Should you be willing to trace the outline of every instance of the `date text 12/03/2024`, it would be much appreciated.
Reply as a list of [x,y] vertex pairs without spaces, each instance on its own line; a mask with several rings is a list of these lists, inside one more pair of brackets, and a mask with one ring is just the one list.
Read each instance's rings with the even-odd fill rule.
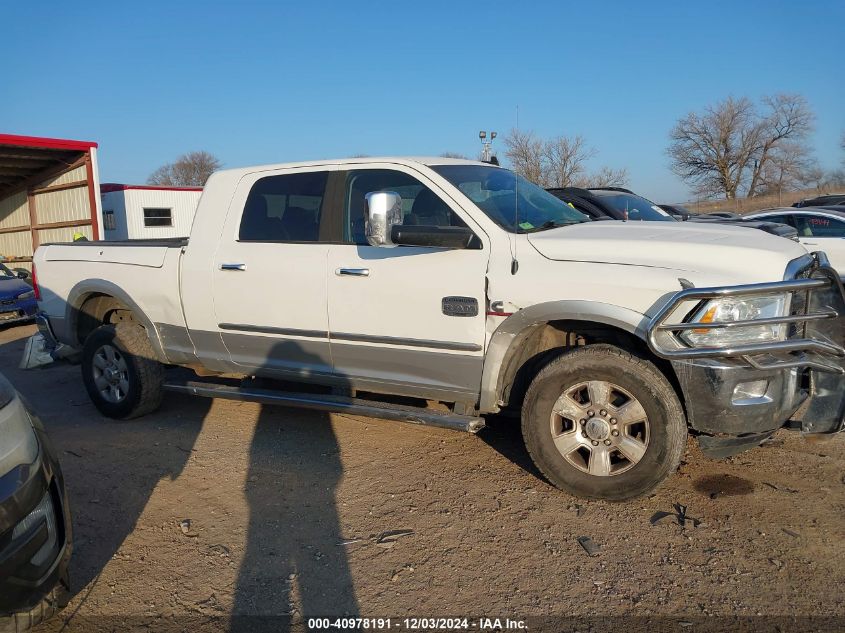
[[394,629],[411,631],[416,630],[424,631],[437,630],[471,630],[488,631],[521,630],[528,629],[525,621],[520,619],[492,617],[468,618],[422,618],[406,617],[404,618],[310,618],[307,623],[309,630],[331,629],[370,630],[389,630]]

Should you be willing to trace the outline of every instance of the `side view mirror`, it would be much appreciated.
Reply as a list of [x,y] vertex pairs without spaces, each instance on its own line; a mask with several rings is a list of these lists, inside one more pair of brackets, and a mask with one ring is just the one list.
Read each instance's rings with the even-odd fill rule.
[[398,193],[387,191],[371,192],[365,195],[366,205],[366,224],[365,233],[368,243],[372,246],[378,246],[391,247],[396,245],[392,239],[392,230],[394,226],[402,225],[403,217],[402,198]]
[[18,271],[17,273],[17,277],[22,280],[27,280],[30,276],[30,274],[26,271]]

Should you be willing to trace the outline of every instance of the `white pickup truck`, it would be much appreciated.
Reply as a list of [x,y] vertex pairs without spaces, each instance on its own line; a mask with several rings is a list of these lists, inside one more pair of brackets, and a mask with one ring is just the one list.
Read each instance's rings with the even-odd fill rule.
[[[677,468],[690,429],[707,452],[720,457],[754,446],[788,423],[812,434],[842,431],[845,394],[843,375],[843,287],[822,253],[811,254],[795,242],[750,229],[687,223],[594,222],[548,193],[507,170],[482,163],[436,158],[368,158],[251,167],[217,172],[205,186],[189,238],[160,241],[96,242],[43,245],[34,255],[42,332],[59,353],[79,352],[87,392],[103,415],[132,418],[158,408],[163,390],[357,413],[474,431],[483,427],[483,415],[512,412],[519,415],[526,445],[537,466],[553,484],[576,495],[619,500],[647,493]],[[193,368],[198,377],[178,378],[167,366]]]

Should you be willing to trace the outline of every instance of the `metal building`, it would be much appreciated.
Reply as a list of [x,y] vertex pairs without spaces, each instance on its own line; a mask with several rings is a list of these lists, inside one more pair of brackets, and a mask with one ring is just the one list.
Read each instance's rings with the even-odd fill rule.
[[32,255],[40,243],[72,241],[75,233],[81,233],[89,239],[102,239],[100,220],[99,180],[97,162],[97,146],[96,142],[0,134],[0,254],[9,267],[31,269]]
[[101,186],[104,234],[106,240],[147,239],[188,236],[202,190],[200,187],[172,187],[105,183]]

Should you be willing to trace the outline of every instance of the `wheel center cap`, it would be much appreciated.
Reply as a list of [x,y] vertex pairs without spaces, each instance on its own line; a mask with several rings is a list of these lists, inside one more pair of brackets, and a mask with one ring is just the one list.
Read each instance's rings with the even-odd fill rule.
[[585,428],[585,432],[590,439],[596,441],[602,441],[608,438],[610,434],[610,427],[607,421],[601,418],[596,417],[588,418]]

